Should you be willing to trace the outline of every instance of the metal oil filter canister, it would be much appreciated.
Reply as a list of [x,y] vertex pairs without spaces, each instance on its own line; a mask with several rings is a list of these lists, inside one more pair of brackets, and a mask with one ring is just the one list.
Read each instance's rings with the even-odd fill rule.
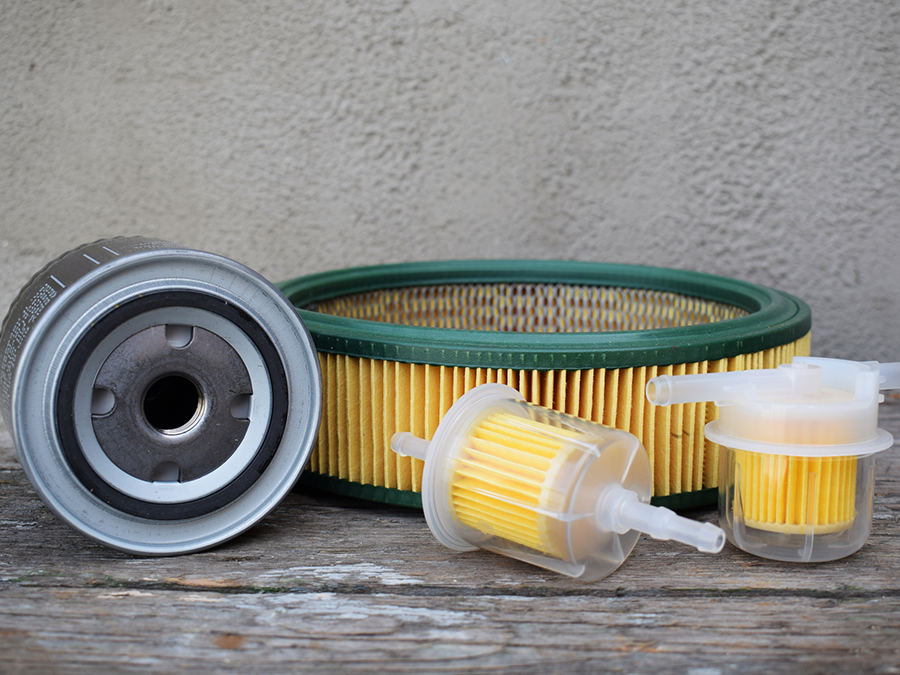
[[318,358],[305,326],[282,294],[256,273],[227,258],[140,236],[101,240],[67,252],[36,274],[15,299],[0,329],[0,407],[27,476],[45,503],[63,520],[92,539],[121,550],[148,555],[169,555],[207,549],[243,532],[264,517],[292,487],[305,466],[315,440],[321,414],[321,389]]

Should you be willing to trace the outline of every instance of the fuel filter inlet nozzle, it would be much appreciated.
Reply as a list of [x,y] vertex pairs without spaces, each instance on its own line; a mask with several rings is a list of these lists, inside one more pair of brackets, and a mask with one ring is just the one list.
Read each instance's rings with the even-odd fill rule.
[[731,544],[760,557],[793,562],[820,562],[842,558],[858,550],[868,538],[871,522],[875,454],[892,446],[893,436],[878,427],[878,404],[884,399],[879,390],[900,388],[900,363],[883,364],[797,356],[792,362],[774,369],[657,377],[648,381],[646,395],[651,404],[662,405],[711,401],[718,406],[720,418],[705,425],[705,437],[723,448],[719,458],[719,521]]
[[646,451],[634,435],[527,403],[514,388],[499,384],[483,384],[466,393],[446,413],[430,442],[406,432],[395,433],[390,444],[396,453],[425,460],[421,495],[427,524],[440,543],[461,552],[482,548],[586,581],[600,580],[615,571],[629,555],[641,532],[658,539],[675,539],[705,552],[718,553],[726,542],[724,532],[713,524],[693,521],[664,508],[650,505],[651,471]]

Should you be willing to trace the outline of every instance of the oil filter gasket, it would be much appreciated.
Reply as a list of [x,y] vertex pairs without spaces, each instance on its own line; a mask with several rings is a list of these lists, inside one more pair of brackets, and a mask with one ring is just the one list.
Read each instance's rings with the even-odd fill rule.
[[316,437],[322,410],[318,360],[309,333],[291,305],[274,286],[237,262],[151,238],[125,237],[98,241],[68,252],[36,274],[13,303],[0,331],[0,406],[27,476],[42,499],[60,518],[84,534],[111,547],[138,554],[167,555],[203,550],[236,536],[260,520],[288,493],[304,468]]
[[354,497],[421,507],[422,461],[393,455],[388,444],[392,433],[405,430],[429,440],[452,402],[480,383],[496,382],[513,386],[527,401],[634,433],[648,450],[653,468],[653,503],[679,509],[716,502],[718,449],[703,438],[703,426],[717,414],[713,405],[687,404],[656,411],[642,398],[646,380],[660,374],[684,374],[771,367],[809,353],[810,309],[804,302],[785,293],[738,280],[682,270],[604,263],[519,260],[469,260],[395,264],[332,271],[286,281],[278,285],[299,311],[320,353],[325,401],[322,430],[301,483]]

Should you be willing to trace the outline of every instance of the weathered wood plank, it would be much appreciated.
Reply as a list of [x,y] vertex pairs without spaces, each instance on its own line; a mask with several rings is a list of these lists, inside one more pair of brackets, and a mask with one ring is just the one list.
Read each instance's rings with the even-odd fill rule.
[[4,662],[39,672],[56,665],[72,670],[116,666],[126,670],[206,670],[212,664],[228,670],[227,658],[237,671],[251,666],[254,672],[319,672],[421,672],[444,671],[585,672],[598,669],[627,672],[688,672],[693,668],[715,668],[717,672],[772,673],[799,667],[804,672],[893,672],[900,659],[900,646],[897,642],[899,599],[782,597],[761,599],[744,596],[682,597],[583,597],[487,596],[435,597],[325,593],[222,594],[200,591],[23,588],[17,592],[15,606],[5,606],[0,625]]
[[[216,669],[229,672],[515,672],[520,673],[598,672],[723,674],[733,672],[900,672],[900,460],[896,447],[879,457],[871,539],[860,552],[844,560],[815,565],[786,564],[754,558],[729,546],[718,556],[703,555],[676,544],[643,538],[620,570],[599,583],[585,584],[484,552],[459,554],[442,547],[431,535],[420,513],[317,494],[293,494],[251,532],[210,552],[164,559],[138,558],[104,548],[62,525],[34,494],[16,459],[7,433],[0,431],[0,669],[4,672],[106,671],[183,672]],[[900,434],[900,398],[882,405],[882,427]],[[690,514],[706,521],[716,517],[710,508]]]

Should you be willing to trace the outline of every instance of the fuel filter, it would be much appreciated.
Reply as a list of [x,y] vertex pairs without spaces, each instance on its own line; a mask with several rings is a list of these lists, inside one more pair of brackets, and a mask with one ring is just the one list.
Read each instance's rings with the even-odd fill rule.
[[470,390],[452,405],[430,441],[402,432],[394,433],[390,444],[395,453],[421,458],[425,464],[422,489],[424,514],[430,530],[443,545],[458,551],[487,550],[585,581],[595,581],[610,575],[626,560],[642,532],[655,538],[677,540],[704,552],[717,553],[726,542],[721,528],[682,517],[667,508],[650,505],[651,473],[647,452],[634,435],[526,402],[514,388],[492,382]]

